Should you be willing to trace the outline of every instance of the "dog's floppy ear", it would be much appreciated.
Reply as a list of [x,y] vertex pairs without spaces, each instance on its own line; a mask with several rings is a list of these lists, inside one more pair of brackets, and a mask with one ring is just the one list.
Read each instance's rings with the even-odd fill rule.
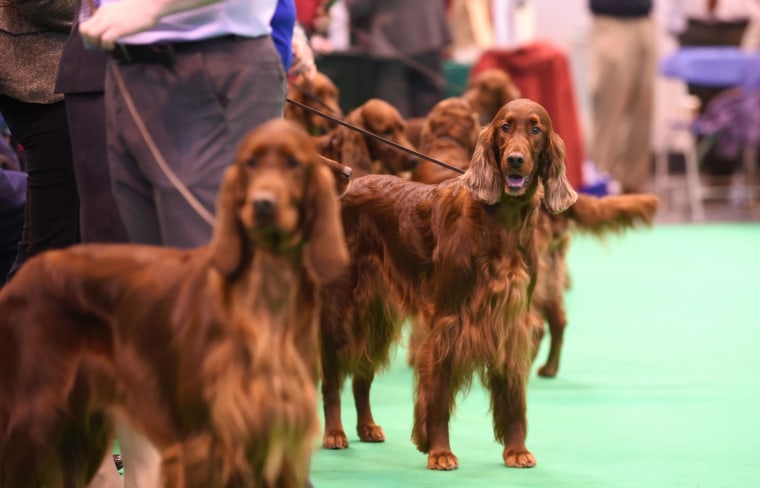
[[216,222],[210,246],[213,264],[221,274],[227,277],[234,275],[242,265],[245,258],[247,237],[237,215],[239,205],[243,198],[243,183],[240,176],[240,170],[236,165],[232,165],[225,171],[217,202]]
[[552,131],[548,140],[544,155],[542,174],[544,189],[543,205],[547,211],[554,214],[563,212],[573,204],[578,198],[577,194],[570,184],[566,176],[565,165],[565,149],[564,142],[558,134]]
[[502,198],[504,191],[504,182],[499,165],[500,156],[498,150],[494,145],[494,128],[492,124],[481,131],[478,142],[475,148],[470,167],[463,177],[464,183],[476,200],[489,204],[495,204]]
[[[371,173],[372,163],[369,149],[366,143],[364,135],[357,131],[342,126],[337,129],[338,133],[340,148],[340,162],[345,165],[360,169],[367,173]],[[362,111],[362,106],[350,112],[345,119],[347,123],[358,127],[365,128],[365,124]]]
[[470,116],[472,120],[471,121],[472,124],[469,136],[467,149],[473,154],[478,142],[480,134],[482,130],[477,114],[473,111]]
[[335,189],[335,183],[332,175],[327,167],[317,160],[314,161],[308,191],[307,245],[306,256],[317,281],[321,284],[329,283],[342,274],[349,264],[349,253],[346,245],[341,218],[339,201]]

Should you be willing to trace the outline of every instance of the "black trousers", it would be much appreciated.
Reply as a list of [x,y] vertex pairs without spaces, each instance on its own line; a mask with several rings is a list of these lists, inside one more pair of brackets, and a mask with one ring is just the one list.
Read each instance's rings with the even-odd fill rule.
[[0,111],[14,137],[23,146],[28,174],[24,228],[16,259],[10,271],[10,276],[30,257],[49,249],[66,247],[79,241],[79,204],[72,162],[72,155],[64,103],[38,104],[23,102],[4,96],[0,96]]

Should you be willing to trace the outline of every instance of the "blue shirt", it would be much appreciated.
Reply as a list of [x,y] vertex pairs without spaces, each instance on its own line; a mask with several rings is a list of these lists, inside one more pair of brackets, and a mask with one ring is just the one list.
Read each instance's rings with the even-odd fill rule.
[[[188,41],[199,40],[233,34],[245,37],[258,37],[271,34],[272,29],[270,25],[278,0],[224,0],[193,9],[168,15],[161,19],[157,25],[146,31],[121,38],[118,42],[128,44],[147,44],[163,42]],[[121,0],[100,0],[103,5],[120,1]]]
[[293,57],[292,44],[293,33],[296,20],[296,8],[294,0],[278,0],[274,15],[271,20],[272,38],[279,53],[282,60],[285,73],[291,67]]

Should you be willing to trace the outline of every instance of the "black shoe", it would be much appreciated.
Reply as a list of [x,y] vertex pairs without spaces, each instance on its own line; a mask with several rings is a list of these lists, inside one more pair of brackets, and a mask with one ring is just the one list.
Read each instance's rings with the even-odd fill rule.
[[119,454],[114,454],[113,457],[114,462],[117,470],[121,470],[123,467],[123,460],[121,455]]

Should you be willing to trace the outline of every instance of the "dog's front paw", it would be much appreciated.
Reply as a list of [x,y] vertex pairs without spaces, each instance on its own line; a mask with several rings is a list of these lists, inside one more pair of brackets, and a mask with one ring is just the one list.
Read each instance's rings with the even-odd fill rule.
[[523,447],[520,449],[505,449],[503,453],[504,464],[509,467],[526,468],[534,467],[536,464],[536,460],[532,453]]
[[357,431],[359,438],[362,442],[385,442],[385,436],[382,427],[378,425],[374,424],[369,424],[367,425],[362,425],[357,427]]
[[458,458],[449,450],[445,450],[443,451],[431,451],[428,455],[428,469],[435,470],[443,470],[448,471],[458,469]]
[[328,449],[347,449],[349,444],[346,435],[343,430],[333,431],[325,432],[323,439],[323,448]]
[[557,367],[553,365],[546,364],[546,365],[540,367],[537,372],[538,376],[546,378],[552,378],[556,377],[557,371]]

